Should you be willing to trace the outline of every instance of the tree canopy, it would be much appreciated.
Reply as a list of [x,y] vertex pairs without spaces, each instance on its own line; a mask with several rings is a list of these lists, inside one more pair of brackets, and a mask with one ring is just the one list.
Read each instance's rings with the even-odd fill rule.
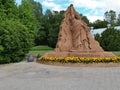
[[29,2],[29,0],[22,0],[22,4],[19,6],[16,5],[14,0],[1,0],[0,5],[0,17],[1,15],[0,22],[0,63],[4,63],[15,62],[21,61],[24,57],[27,52],[28,54],[28,52],[30,48],[33,44],[34,39],[37,31],[37,27],[38,27],[37,21],[33,13],[33,7]]
[[119,45],[120,39],[120,30],[119,30],[112,28],[107,28],[101,35],[97,34],[95,35],[95,39],[99,42],[103,49],[107,51],[120,51],[120,43]]

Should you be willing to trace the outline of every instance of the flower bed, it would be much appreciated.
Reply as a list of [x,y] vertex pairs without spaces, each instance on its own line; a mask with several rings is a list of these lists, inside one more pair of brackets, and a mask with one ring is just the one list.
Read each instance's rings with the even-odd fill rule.
[[38,59],[37,58],[37,62],[47,62],[45,61],[50,62],[54,62],[67,63],[108,63],[112,62],[115,63],[119,63],[120,61],[120,56],[115,56],[117,57],[66,57],[64,58],[60,57],[62,58],[54,57],[42,57]]

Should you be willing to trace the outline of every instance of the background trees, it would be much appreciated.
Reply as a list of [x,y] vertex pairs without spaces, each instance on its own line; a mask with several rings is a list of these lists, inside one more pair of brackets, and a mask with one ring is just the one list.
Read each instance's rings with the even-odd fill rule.
[[109,24],[110,22],[111,26],[115,26],[116,22],[116,12],[112,10],[108,11],[107,11],[103,14],[105,15],[105,19]]
[[95,21],[92,23],[91,22],[89,26],[93,26],[95,28],[93,29],[102,28],[106,28],[108,23],[109,24],[112,26],[112,27],[120,25],[120,14],[117,15],[115,11],[113,10],[108,10],[110,11],[106,11],[104,14],[104,20],[99,20],[99,19]]
[[103,49],[107,51],[120,51],[120,43],[119,45],[120,41],[120,31],[116,29],[112,28],[107,28],[101,35],[97,34],[95,35],[95,39],[99,42]]
[[90,24],[90,25],[94,27],[94,29],[102,28],[106,28],[108,23],[107,21],[103,20],[104,21],[97,19],[99,20],[97,20],[94,22]]
[[[120,30],[118,30],[114,28],[116,25],[120,25],[120,14],[117,15],[119,16],[117,16],[115,11],[111,10],[109,11],[107,11],[103,14],[105,15],[105,19],[104,22],[106,22],[106,25],[105,26],[108,24],[112,25],[106,29],[101,35],[97,34],[96,33],[95,38],[100,44],[103,48],[104,50],[109,51],[119,51],[120,49],[120,43],[119,45],[120,39]],[[96,23],[92,25],[95,27],[94,25],[96,25]],[[105,25],[97,24],[103,26]],[[104,24],[103,22],[101,23]]]
[[120,14],[118,14],[117,23],[117,25],[120,25]]

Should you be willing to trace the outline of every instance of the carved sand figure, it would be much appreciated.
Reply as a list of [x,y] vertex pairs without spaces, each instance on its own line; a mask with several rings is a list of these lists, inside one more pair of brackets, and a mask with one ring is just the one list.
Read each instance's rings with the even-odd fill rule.
[[[58,40],[58,44],[57,42],[56,49],[54,50],[59,51],[71,51],[75,50],[80,51],[96,51],[98,49],[99,49],[98,51],[103,51],[101,47],[99,46],[99,42],[98,44],[93,38],[91,34],[90,36],[90,31],[88,27],[81,18],[79,14],[77,13],[73,7],[73,5],[71,4],[66,11],[63,17],[64,17],[62,23],[60,27],[60,30]],[[92,40],[92,44],[91,42]]]
[[62,22],[60,26],[60,31],[58,37],[58,39],[55,50],[54,52],[51,52],[44,55],[45,56],[52,56],[59,57],[74,56],[85,57],[83,56],[88,57],[101,57],[112,56],[110,57],[115,56],[110,52],[104,52],[104,50],[100,47],[99,43],[95,40],[94,39],[91,34],[90,31],[90,30],[86,23],[82,20],[80,15],[75,10],[72,4],[71,4],[66,11],[63,16],[63,18]]

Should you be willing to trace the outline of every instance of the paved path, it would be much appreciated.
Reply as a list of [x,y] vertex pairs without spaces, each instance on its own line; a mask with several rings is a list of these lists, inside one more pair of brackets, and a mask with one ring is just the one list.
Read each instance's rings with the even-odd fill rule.
[[4,65],[0,66],[0,90],[120,90],[120,67],[98,67],[71,67],[55,66],[45,65],[32,62],[33,63],[21,62],[19,63]]

